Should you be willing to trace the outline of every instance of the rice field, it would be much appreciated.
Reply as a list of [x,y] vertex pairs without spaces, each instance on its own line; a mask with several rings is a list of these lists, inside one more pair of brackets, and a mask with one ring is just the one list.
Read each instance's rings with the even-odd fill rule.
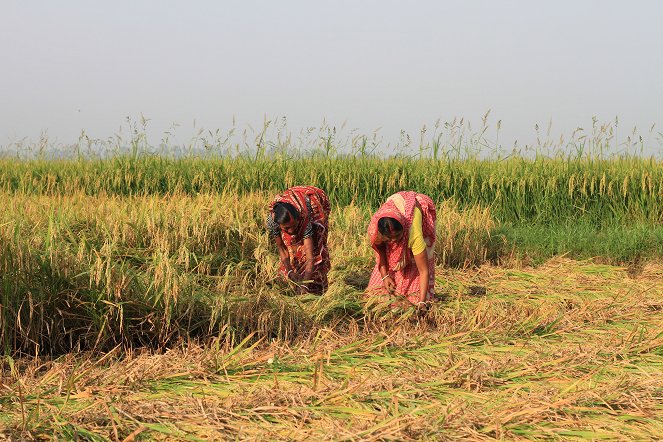
[[663,266],[648,263],[634,275],[622,268],[558,258],[536,268],[509,269],[485,264],[473,270],[438,269],[438,289],[446,297],[425,317],[396,314],[371,319],[362,317],[318,329],[297,341],[250,337],[234,345],[222,337],[204,345],[186,342],[163,351],[114,349],[104,354],[69,354],[56,359],[5,359],[1,376],[0,417],[4,437],[69,440],[216,440],[220,439],[321,440],[657,440],[663,432]]
[[[638,158],[510,158],[505,160],[348,157],[233,156],[214,158],[169,158],[138,155],[98,159],[0,159],[0,315],[0,439],[163,440],[257,439],[278,440],[519,440],[581,439],[654,440],[663,432],[663,266],[663,162]],[[410,309],[393,311],[385,301],[366,299],[363,294],[374,259],[364,234],[371,214],[390,193],[411,188],[430,195],[438,205],[437,284],[438,301],[425,315]],[[329,290],[322,296],[302,295],[276,277],[277,256],[263,228],[266,205],[276,191],[301,182],[323,187],[331,197],[330,240],[332,267]]]
[[655,158],[624,157],[608,159],[592,158],[528,158],[443,160],[423,158],[331,157],[320,156],[306,157],[279,155],[271,157],[166,158],[157,156],[119,157],[108,159],[28,160],[0,159],[0,191],[6,194],[37,195],[55,195],[79,193],[90,195],[127,196],[231,193],[239,196],[259,191],[273,193],[301,183],[323,188],[335,206],[357,205],[377,208],[387,196],[403,189],[414,189],[429,196],[435,201],[453,200],[463,208],[477,206],[491,209],[492,216],[498,221],[515,223],[528,222],[551,224],[578,219],[599,225],[630,222],[663,223],[663,162]]

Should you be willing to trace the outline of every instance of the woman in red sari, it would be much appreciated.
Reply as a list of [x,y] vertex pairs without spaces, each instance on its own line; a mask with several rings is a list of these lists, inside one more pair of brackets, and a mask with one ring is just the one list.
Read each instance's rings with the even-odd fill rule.
[[295,186],[276,196],[270,205],[266,223],[269,236],[275,240],[280,258],[280,272],[284,279],[296,282],[303,292],[322,293],[328,286],[327,275],[330,269],[330,259],[327,247],[328,227],[328,219],[330,211],[330,206],[328,198],[324,191],[312,186]]
[[428,196],[410,191],[403,191],[390,196],[373,216],[369,225],[368,234],[376,256],[376,265],[371,276],[367,290],[369,294],[385,295],[390,294],[406,298],[413,305],[423,305],[434,298],[435,267],[434,251],[436,212],[434,204]]

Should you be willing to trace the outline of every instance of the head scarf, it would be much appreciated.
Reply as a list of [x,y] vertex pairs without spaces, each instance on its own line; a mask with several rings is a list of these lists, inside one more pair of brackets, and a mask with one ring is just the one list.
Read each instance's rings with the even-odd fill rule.
[[397,270],[403,268],[408,264],[411,254],[408,247],[409,233],[414,214],[414,208],[418,207],[422,212],[423,220],[422,226],[424,237],[435,238],[434,223],[428,220],[435,220],[435,207],[432,201],[428,196],[411,191],[402,191],[390,196],[372,217],[368,229],[368,235],[373,249],[378,253],[377,244],[381,238],[378,228],[378,220],[384,217],[395,218],[403,227],[403,236],[395,243],[387,243],[387,257],[390,268]]
[[[321,189],[311,186],[295,186],[288,189],[274,198],[269,207],[270,213],[272,217],[274,216],[273,209],[277,203],[289,203],[296,209],[299,214],[295,228],[295,233],[291,235],[283,230],[281,232],[282,238],[286,244],[290,244],[292,241],[301,240],[307,227],[311,222],[315,223],[326,222],[329,212],[329,201],[326,195]],[[317,213],[310,213],[306,202],[307,196],[311,203],[312,210]]]

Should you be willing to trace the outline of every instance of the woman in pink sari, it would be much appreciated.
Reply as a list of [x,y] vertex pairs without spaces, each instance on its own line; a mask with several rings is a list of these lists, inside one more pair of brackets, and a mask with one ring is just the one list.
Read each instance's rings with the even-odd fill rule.
[[368,234],[376,256],[376,263],[366,292],[375,295],[393,295],[406,298],[413,305],[424,305],[434,297],[435,267],[434,251],[436,212],[434,204],[428,196],[411,191],[403,191],[390,196],[373,216],[369,225]]
[[280,259],[280,272],[283,278],[297,283],[301,292],[322,293],[328,286],[327,275],[330,269],[330,259],[327,247],[328,225],[330,206],[328,198],[324,191],[312,186],[295,186],[276,196],[270,205],[266,223],[269,235],[276,243]]

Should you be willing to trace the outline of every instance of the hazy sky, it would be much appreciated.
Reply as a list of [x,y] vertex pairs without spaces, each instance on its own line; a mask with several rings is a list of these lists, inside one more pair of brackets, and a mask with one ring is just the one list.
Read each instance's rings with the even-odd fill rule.
[[83,128],[94,137],[110,137],[129,117],[148,116],[153,133],[163,133],[173,122],[190,131],[194,118],[199,127],[228,130],[235,116],[238,126],[260,125],[264,117],[287,117],[290,129],[320,125],[323,120],[368,132],[379,127],[386,142],[397,142],[400,128],[417,136],[420,126],[462,115],[479,125],[481,115],[492,108],[491,123],[502,120],[501,141],[532,142],[535,122],[545,126],[552,117],[554,133],[570,134],[576,126],[589,127],[593,115],[606,122],[620,117],[620,128],[636,126],[644,134],[654,122],[658,131],[663,131],[663,1],[392,1],[378,0],[326,1],[140,1],[36,1],[0,0],[0,146],[24,137],[36,139],[43,130],[64,144],[75,141]]

